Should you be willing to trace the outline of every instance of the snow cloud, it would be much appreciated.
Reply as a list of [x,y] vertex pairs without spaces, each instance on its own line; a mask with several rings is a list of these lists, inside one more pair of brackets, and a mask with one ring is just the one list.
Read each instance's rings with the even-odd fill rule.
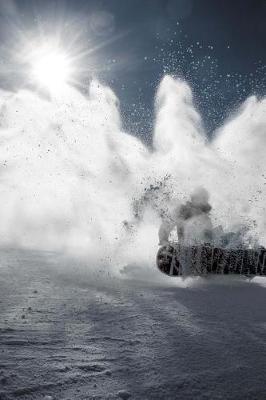
[[266,187],[266,99],[249,98],[215,134],[213,140],[209,141],[204,131],[200,115],[195,108],[190,87],[183,81],[165,75],[157,91],[153,149],[149,150],[136,138],[122,130],[119,109],[119,102],[112,90],[95,80],[91,82],[87,96],[70,87],[60,99],[48,100],[31,91],[21,90],[15,94],[4,91],[0,93],[0,242],[1,246],[15,246],[75,253],[89,258],[92,264],[117,265],[139,262],[149,265],[153,264],[158,245],[158,229],[163,215],[186,200],[194,189],[201,185],[209,191],[213,225],[222,225],[224,229],[233,230],[245,225],[253,238],[258,237],[262,245],[266,245],[266,215],[265,211]]

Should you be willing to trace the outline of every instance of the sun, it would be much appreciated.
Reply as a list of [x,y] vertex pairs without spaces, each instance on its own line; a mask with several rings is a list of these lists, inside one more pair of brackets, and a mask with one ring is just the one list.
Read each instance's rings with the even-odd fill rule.
[[33,51],[30,58],[31,70],[31,77],[35,84],[47,90],[52,93],[57,93],[61,91],[69,82],[71,78],[72,71],[70,58],[60,49],[55,47],[48,46],[44,46],[40,49]]
[[42,86],[44,86],[51,90],[54,89],[58,89],[67,83],[70,75],[69,64],[65,55],[63,54],[53,52],[53,53],[45,55],[35,62],[32,67],[32,72],[34,80]]

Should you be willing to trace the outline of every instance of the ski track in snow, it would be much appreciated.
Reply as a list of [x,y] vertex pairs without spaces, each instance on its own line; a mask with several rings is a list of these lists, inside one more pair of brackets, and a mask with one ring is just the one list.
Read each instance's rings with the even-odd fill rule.
[[13,250],[2,250],[0,266],[0,400],[22,399],[66,400],[95,399],[222,399],[234,400],[251,399],[265,399],[266,387],[266,315],[265,310],[266,290],[264,277],[259,283],[227,279],[196,284],[182,285],[156,281],[152,282],[129,279],[119,279],[100,272],[89,273],[73,262],[72,269],[53,254]]

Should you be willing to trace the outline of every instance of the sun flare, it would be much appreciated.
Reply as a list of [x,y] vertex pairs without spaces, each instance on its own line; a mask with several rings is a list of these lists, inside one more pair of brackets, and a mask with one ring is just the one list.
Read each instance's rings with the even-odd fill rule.
[[69,82],[71,75],[71,64],[70,60],[64,52],[59,49],[54,48],[43,48],[38,51],[34,52],[31,58],[31,74],[33,81],[41,87],[45,88],[51,92],[57,92],[61,90]]

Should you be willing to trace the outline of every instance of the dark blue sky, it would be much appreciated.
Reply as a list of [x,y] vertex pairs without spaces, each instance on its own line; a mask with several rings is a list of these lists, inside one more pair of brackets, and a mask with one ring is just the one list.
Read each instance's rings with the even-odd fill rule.
[[[78,0],[54,1],[10,0],[1,7],[0,33],[2,40],[2,61],[8,62],[5,47],[10,47],[10,37],[14,36],[13,31],[32,29],[42,26],[43,31],[47,30],[52,34],[60,24],[62,33],[67,43],[74,34],[75,29],[80,32],[77,44],[87,50],[99,46],[81,61],[89,66],[83,74],[82,81],[88,80],[95,74],[114,89],[119,98],[125,127],[148,143],[150,142],[152,126],[154,93],[159,82],[165,72],[181,76],[190,82],[194,91],[196,104],[202,114],[206,128],[210,134],[238,104],[251,94],[264,95],[266,90],[265,66],[266,62],[265,42],[266,34],[266,0],[260,0],[109,0]],[[23,79],[16,77],[16,68],[12,68],[12,79],[5,74],[1,75],[2,87],[15,81],[16,85]]]

